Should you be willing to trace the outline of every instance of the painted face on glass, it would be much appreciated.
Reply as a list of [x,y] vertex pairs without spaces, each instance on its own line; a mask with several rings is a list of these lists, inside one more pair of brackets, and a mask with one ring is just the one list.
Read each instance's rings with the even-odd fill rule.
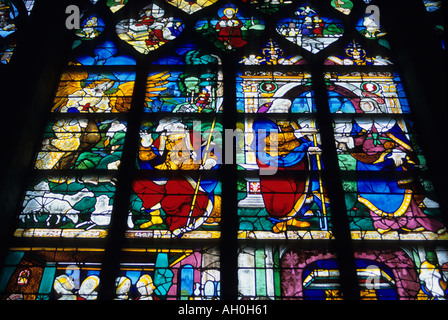
[[235,10],[234,10],[230,8],[224,10],[224,15],[228,18],[230,19],[231,18],[234,16]]
[[375,111],[376,107],[376,102],[372,101],[374,100],[366,99],[362,99],[360,102],[360,106],[361,110],[367,113],[370,113]]

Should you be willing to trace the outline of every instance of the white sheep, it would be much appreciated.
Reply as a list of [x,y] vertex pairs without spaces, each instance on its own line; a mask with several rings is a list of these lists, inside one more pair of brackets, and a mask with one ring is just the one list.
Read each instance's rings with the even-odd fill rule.
[[86,221],[76,225],[76,228],[83,227],[81,226],[90,225],[85,229],[88,230],[96,226],[105,226],[109,224],[111,219],[111,214],[113,206],[109,204],[110,198],[106,195],[101,195],[96,199],[95,210],[91,214],[90,221]]
[[27,192],[25,203],[23,210],[19,217],[24,223],[27,216],[32,216],[34,221],[38,223],[37,214],[48,213],[48,217],[46,220],[47,226],[49,226],[51,217],[56,216],[57,220],[55,224],[59,224],[61,219],[64,215],[74,223],[78,223],[78,215],[81,211],[73,209],[73,206],[86,197],[95,197],[94,193],[85,188],[77,193],[72,195],[48,192],[51,190],[50,189],[47,182],[41,182],[36,187],[34,191]]

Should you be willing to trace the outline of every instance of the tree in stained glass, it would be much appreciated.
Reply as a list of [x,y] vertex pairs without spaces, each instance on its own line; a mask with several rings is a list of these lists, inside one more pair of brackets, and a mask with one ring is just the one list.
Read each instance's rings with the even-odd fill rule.
[[202,36],[213,43],[217,47],[225,51],[233,51],[246,45],[247,41],[250,37],[257,37],[265,29],[264,21],[256,17],[252,17],[244,16],[236,6],[230,4],[219,9],[215,18],[201,19],[196,23],[195,28]]
[[117,120],[110,120],[101,122],[85,119],[62,119],[55,122],[50,122],[47,126],[43,139],[41,148],[37,155],[35,163],[35,168],[40,170],[59,169],[107,169],[111,170],[118,169],[120,161],[124,140],[126,133],[126,124]]
[[195,1],[177,0],[166,0],[168,3],[176,7],[189,14],[192,14],[201,10],[217,2],[217,0],[199,0]]
[[152,72],[148,75],[147,82],[147,90],[145,100],[145,112],[199,113],[221,113],[223,101],[223,74],[221,70],[218,66],[221,65],[221,59],[216,55],[205,52],[192,43],[187,43],[178,47],[174,53],[151,62],[155,65],[188,66],[196,66],[191,68],[172,68],[162,71]]
[[157,49],[161,46],[170,41],[175,39],[182,31],[184,27],[182,21],[176,18],[165,15],[165,10],[155,4],[150,4],[142,9],[139,13],[139,18],[134,20],[134,18],[122,20],[116,25],[116,32],[120,39],[131,45],[134,49],[143,54],[147,54],[152,51]]
[[[87,71],[89,66],[118,65],[135,66],[135,60],[127,56],[119,55],[113,42],[107,41],[98,45],[92,55],[82,55],[72,59],[66,71],[62,73],[51,110],[52,114],[65,114],[60,117],[53,117],[47,122],[38,152],[35,157],[34,168],[36,172],[25,193],[15,233],[15,237],[69,237],[102,238],[107,235],[114,203],[116,179],[111,173],[119,169],[128,122],[122,117],[118,120],[117,115],[108,117],[106,113],[127,113],[131,102],[135,77],[135,72],[123,70],[104,72],[100,70],[93,72]],[[87,113],[103,114],[96,117],[88,117]],[[110,174],[103,174],[106,169]],[[78,117],[79,112],[85,116]]]
[[337,19],[322,16],[314,9],[308,5],[304,5],[299,7],[294,13],[297,17],[286,18],[279,20],[276,26],[276,31],[286,39],[312,53],[317,53],[339,39],[343,35],[344,27],[341,21]]

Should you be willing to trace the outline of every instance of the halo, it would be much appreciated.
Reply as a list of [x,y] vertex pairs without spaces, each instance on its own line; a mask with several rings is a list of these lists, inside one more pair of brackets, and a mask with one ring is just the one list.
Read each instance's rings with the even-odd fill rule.
[[237,13],[236,9],[235,9],[231,7],[226,7],[228,8],[224,8],[222,12],[223,12],[224,15],[226,15],[226,11],[231,10],[233,15],[235,15]]

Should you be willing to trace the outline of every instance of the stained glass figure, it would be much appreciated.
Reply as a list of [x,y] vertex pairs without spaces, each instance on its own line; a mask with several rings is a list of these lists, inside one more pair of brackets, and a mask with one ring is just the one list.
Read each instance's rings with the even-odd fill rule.
[[376,21],[370,13],[367,13],[357,22],[356,27],[357,31],[366,38],[369,39],[377,39],[385,36],[387,33],[381,25],[378,25],[378,21]]
[[355,252],[355,259],[361,291],[361,299],[366,300],[445,300],[448,295],[447,286],[447,279],[445,271],[448,265],[447,253],[446,249],[439,247],[432,248],[404,246],[385,249],[359,250]]
[[345,170],[370,171],[413,171],[418,168],[421,172],[426,169],[426,160],[416,142],[417,138],[412,127],[412,123],[401,118],[393,118],[385,119],[373,116],[371,117],[356,117],[352,118],[338,117],[334,126],[340,169]]
[[110,223],[115,189],[115,180],[109,176],[90,176],[74,177],[52,176],[44,179],[36,178],[25,193],[21,212],[18,217],[18,225],[14,235],[18,237],[50,237],[79,238],[104,238],[107,234],[107,228]]
[[324,62],[325,65],[356,65],[354,66],[363,65],[389,65],[394,64],[387,57],[383,57],[378,55],[374,57],[368,55],[367,51],[357,42],[353,41],[345,47],[345,56],[340,55],[336,56],[329,56]]
[[124,249],[122,255],[119,274],[116,279],[116,284],[115,288],[116,300],[215,300],[220,299],[220,254],[219,249],[211,247],[209,248],[179,249]]
[[80,29],[76,31],[76,35],[84,40],[90,40],[95,38],[99,36],[104,29],[105,27],[104,21],[99,17],[96,15],[91,15],[86,18],[83,21]]
[[282,0],[280,1],[276,0],[242,0],[243,2],[248,3],[255,5],[256,8],[262,12],[269,14],[272,14],[276,12],[283,7],[288,5],[292,3],[294,1],[288,0]]
[[277,176],[273,177],[246,178],[238,180],[238,214],[240,220],[238,238],[243,239],[325,239],[332,238],[329,203],[322,180],[316,175],[303,176],[299,174],[294,177]]
[[406,99],[402,83],[397,73],[389,72],[350,72],[348,73],[326,73],[325,76],[329,97],[330,112],[335,113],[362,113],[377,114],[386,113],[390,114],[403,113],[410,113],[409,105]]
[[299,117],[292,119],[277,115],[268,117],[246,118],[245,123],[237,123],[237,128],[244,128],[238,138],[244,141],[244,149],[238,150],[237,159],[239,165],[246,170],[265,169],[267,174],[269,168],[277,170],[316,170],[322,165],[315,156],[321,154],[319,130],[316,126],[314,119],[307,117]]
[[131,210],[132,215],[128,221],[128,229],[126,236],[130,238],[142,237],[159,238],[167,238],[178,237],[198,239],[211,239],[219,237],[219,222],[221,218],[221,184],[214,178],[206,178],[199,179],[192,176],[184,175],[178,178],[138,179],[134,180],[133,189],[135,193],[132,197]]
[[344,29],[342,22],[337,19],[325,17],[321,16],[317,11],[308,5],[305,5],[300,7],[294,12],[297,18],[291,18],[281,19],[276,26],[276,31],[288,40],[297,45],[312,53],[317,53],[339,39],[343,35]]
[[52,112],[59,113],[109,113],[128,112],[130,105],[134,85],[135,73],[131,72],[121,71],[110,73],[101,73],[82,71],[74,71],[72,72],[65,72],[62,74],[58,89],[55,97]]
[[321,151],[319,134],[313,119],[301,117],[296,120],[284,119],[278,115],[267,118],[246,119],[245,123],[237,124],[237,128],[244,127],[244,154],[237,156],[237,162],[241,168],[248,170],[259,170],[260,174],[257,178],[247,177],[238,181],[238,211],[240,218],[240,237],[273,238],[285,237],[290,238],[299,238],[330,237],[328,220],[329,210],[324,183],[319,172],[323,167],[320,156]]
[[37,155],[35,163],[35,168],[40,170],[59,169],[104,169],[115,170],[119,167],[126,130],[126,124],[117,120],[97,121],[85,119],[62,119],[48,124],[43,139],[41,148]]
[[340,12],[346,15],[348,15],[350,14],[353,7],[353,2],[349,0],[331,0],[331,6],[333,7]]
[[303,57],[299,55],[284,57],[284,52],[275,41],[269,40],[262,48],[259,54],[252,54],[248,56],[244,56],[242,60],[240,60],[240,64],[249,65],[302,65],[307,63]]
[[441,219],[439,206],[431,191],[427,189],[429,181],[422,181],[409,175],[401,175],[402,179],[380,175],[358,173],[356,179],[346,179],[343,184],[350,223],[352,239],[388,239],[415,240],[430,239],[435,240],[448,238],[447,230]]
[[[448,239],[442,204],[429,177],[429,165],[424,157],[408,100],[402,83],[386,48],[374,48],[378,43],[389,49],[386,32],[373,15],[363,11],[371,1],[335,0],[321,2],[317,8],[289,0],[234,0],[227,2],[212,0],[160,0],[122,10],[128,0],[86,1],[91,8],[74,34],[73,53],[62,72],[37,149],[32,169],[14,218],[13,241],[0,274],[0,300],[97,300],[102,288],[111,288],[107,295],[117,300],[221,300],[221,258],[238,258],[225,261],[225,300],[237,292],[239,300],[338,300],[351,293],[350,280],[358,281],[361,300],[446,300],[448,296],[448,250],[443,246]],[[35,0],[0,0],[0,64],[9,64],[22,19],[27,19]],[[330,142],[340,177],[329,182],[322,155]],[[357,33],[341,44],[339,53],[320,55],[344,36],[344,31]],[[236,110],[233,137],[223,138],[224,126]],[[428,12],[441,14],[441,1],[422,0]],[[223,143],[235,139],[237,148],[223,152]],[[327,90],[328,104],[314,95],[321,89]],[[111,236],[116,249],[105,249],[102,245]],[[344,198],[330,208],[330,194]],[[324,82],[315,80],[311,74],[321,69]],[[104,270],[103,258],[118,258]],[[345,248],[344,236],[353,240],[353,249]],[[130,111],[134,94],[141,105]],[[341,253],[351,255],[352,261],[342,261]],[[134,150],[134,155],[122,157],[124,150]],[[443,33],[443,25],[434,19],[436,28]],[[45,246],[56,241],[70,246]],[[80,43],[93,51],[81,51]],[[132,172],[128,180],[117,178]],[[328,189],[342,182],[342,188]],[[222,165],[231,158],[231,167]],[[225,241],[236,236],[235,243]]]
[[141,10],[137,20],[132,18],[130,19],[121,20],[116,26],[116,32],[121,40],[122,40],[134,47],[134,49],[141,53],[146,54],[157,49],[161,46],[174,39],[182,32],[184,25],[180,19],[165,15],[165,10],[155,4],[150,4]]
[[252,113],[311,113],[315,112],[315,108],[311,83],[311,75],[306,72],[290,72],[286,73],[280,72],[255,71],[245,71],[237,74],[236,84],[237,108],[237,112]]
[[138,165],[140,169],[149,170],[216,170],[222,162],[222,125],[215,121],[200,121],[193,118],[188,118],[182,119],[174,117],[166,117],[157,122],[148,121],[142,124],[140,135],[141,139],[138,157]]
[[161,112],[184,113],[221,113],[223,104],[223,76],[222,71],[218,70],[214,71],[210,69],[189,69],[184,71],[178,70],[166,71],[150,73],[147,80],[147,90],[145,100],[145,112]]
[[168,3],[176,7],[189,14],[192,14],[205,8],[217,2],[217,0],[198,0],[194,1],[178,0],[166,0]]
[[[215,120],[211,122],[203,122],[189,118],[181,119],[168,117],[156,122],[148,121],[142,124],[141,141],[138,157],[138,167],[142,170],[160,170],[203,171],[204,174],[182,174],[182,178],[162,179],[138,179],[134,182],[135,200],[133,204],[133,221],[129,228],[149,229],[151,232],[136,232],[140,235],[144,233],[149,237],[179,237],[194,230],[196,231],[185,237],[200,237],[213,238],[217,236],[216,230],[217,223],[220,219],[221,187],[216,174],[208,174],[218,169],[222,162],[222,125]],[[135,232],[130,232],[129,236],[135,236]]]
[[261,299],[276,300],[338,300],[342,299],[340,288],[338,264],[335,253],[325,249],[303,249],[292,247],[281,247],[273,245],[262,247],[252,247],[248,246],[240,247],[238,254],[238,282],[239,300],[257,300]]
[[231,4],[218,10],[218,16],[210,19],[201,19],[195,24],[195,29],[216,46],[225,51],[232,51],[242,47],[246,44],[249,37],[256,37],[265,29],[264,21],[256,17],[247,17],[240,13],[239,9]]
[[14,21],[19,14],[18,10],[11,1],[7,0],[4,0],[0,1],[0,37],[5,37],[13,33],[17,30],[16,25]]
[[0,292],[2,300],[96,300],[98,296],[104,250],[93,248],[86,249],[78,248],[42,248],[38,250],[30,248],[19,249],[11,248],[6,259],[5,265],[0,275]]

